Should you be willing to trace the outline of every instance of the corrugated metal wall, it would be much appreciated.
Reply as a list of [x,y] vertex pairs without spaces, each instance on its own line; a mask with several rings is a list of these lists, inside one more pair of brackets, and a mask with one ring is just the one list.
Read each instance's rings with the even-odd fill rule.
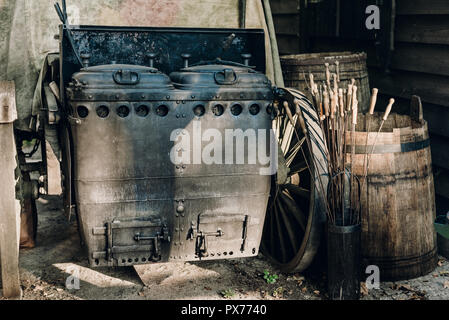
[[[438,199],[440,211],[449,210],[449,183],[449,0],[396,0],[396,16],[394,26],[394,50],[388,57],[391,21],[391,1],[373,0],[345,0],[299,1],[293,0],[273,1],[273,7],[280,7],[277,3],[282,2],[282,8],[296,8],[300,1],[301,13],[296,10],[289,15],[285,13],[279,16],[276,10],[275,18],[281,52],[286,53],[312,52],[346,50],[364,51],[368,52],[368,61],[371,87],[378,87],[381,93],[378,105],[386,106],[388,97],[396,98],[395,110],[405,114],[409,109],[410,97],[414,94],[420,96],[423,102],[424,116],[428,122],[431,135],[431,143],[436,185],[436,193],[441,197]],[[365,8],[373,3],[381,6],[381,31],[367,30],[365,26],[366,15]],[[291,33],[299,33],[295,26],[300,26],[299,35],[286,44],[284,33],[288,33],[288,26],[291,26]],[[295,38],[297,43],[291,43]],[[389,73],[385,72],[387,65]],[[297,20],[302,20],[301,25]]]

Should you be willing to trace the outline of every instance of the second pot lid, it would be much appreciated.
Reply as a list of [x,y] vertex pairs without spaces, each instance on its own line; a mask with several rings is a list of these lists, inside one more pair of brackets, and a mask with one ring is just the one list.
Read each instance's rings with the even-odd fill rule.
[[265,75],[256,71],[249,67],[239,66],[234,66],[222,64],[211,64],[207,65],[202,65],[185,68],[177,72],[173,72],[170,77],[176,88],[184,89],[215,87],[230,87],[253,88],[258,88],[271,86],[270,82]]

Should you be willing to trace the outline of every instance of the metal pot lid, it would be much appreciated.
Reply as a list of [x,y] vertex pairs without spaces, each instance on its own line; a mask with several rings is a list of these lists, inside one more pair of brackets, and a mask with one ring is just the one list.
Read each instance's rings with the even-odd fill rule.
[[124,86],[136,88],[173,88],[169,77],[159,71],[155,68],[137,65],[117,64],[112,64],[108,65],[102,65],[83,68],[77,73],[72,76],[72,81],[71,86],[95,88],[103,88],[120,87]]
[[239,66],[235,66],[223,64],[207,64],[203,65],[199,65],[181,69],[181,72],[186,72],[207,73],[211,73],[219,71],[221,71],[224,69],[231,69],[239,73],[256,73],[256,71],[249,67]]
[[211,64],[205,65],[194,66],[182,69],[178,72],[171,73],[170,77],[176,87],[182,89],[190,89],[198,87],[204,88],[207,87],[230,87],[253,88],[270,87],[271,85],[267,77],[263,74],[256,71],[249,67],[241,66],[236,66],[221,64]]
[[130,70],[138,72],[144,72],[157,73],[158,69],[150,67],[142,66],[138,65],[120,64],[110,64],[106,65],[102,65],[94,66],[83,68],[79,71],[84,72],[111,72],[126,69],[126,70]]

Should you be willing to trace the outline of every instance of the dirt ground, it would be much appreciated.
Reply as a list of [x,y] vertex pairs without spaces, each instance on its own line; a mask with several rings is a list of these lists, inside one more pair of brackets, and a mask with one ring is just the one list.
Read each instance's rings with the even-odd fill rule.
[[[191,299],[196,300],[234,299],[239,300],[249,299],[253,300],[268,299],[316,300],[327,299],[325,276],[319,272],[289,275],[281,273],[261,254],[256,258],[208,262],[155,264],[137,267],[138,273],[134,267],[116,268],[88,268],[85,253],[81,247],[75,222],[68,222],[62,211],[62,200],[58,197],[46,197],[37,201],[39,216],[38,245],[35,249],[22,250],[20,254],[20,264],[23,298],[27,300],[116,300],[156,300],[160,299],[177,300]],[[394,283],[382,283],[380,289],[364,292],[362,299],[368,300],[377,299],[402,300],[415,299],[449,299],[449,263],[441,258],[438,268],[429,275],[413,280]],[[79,289],[67,289],[66,284],[67,278],[75,272],[79,272],[80,284]],[[269,285],[264,278],[265,271],[278,275],[276,282]],[[141,277],[145,280],[146,285],[142,282]]]

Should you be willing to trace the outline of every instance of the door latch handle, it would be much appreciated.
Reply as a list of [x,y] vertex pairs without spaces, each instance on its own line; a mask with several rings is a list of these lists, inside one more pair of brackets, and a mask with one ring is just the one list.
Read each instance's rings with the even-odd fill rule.
[[220,237],[224,236],[224,232],[219,227],[216,232],[203,232],[201,231],[197,232],[196,237],[196,243],[195,248],[196,254],[200,257],[208,257],[208,244],[207,238],[210,237]]

